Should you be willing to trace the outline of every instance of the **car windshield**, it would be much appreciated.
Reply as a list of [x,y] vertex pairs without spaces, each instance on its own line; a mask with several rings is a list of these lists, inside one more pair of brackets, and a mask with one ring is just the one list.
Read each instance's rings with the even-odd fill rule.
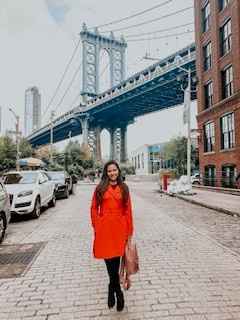
[[20,173],[10,173],[5,175],[4,178],[4,184],[10,185],[8,184],[32,184],[36,183],[38,174],[36,173],[38,172],[26,172],[22,173],[22,172]]
[[65,178],[65,176],[63,172],[47,172],[47,174],[50,178],[50,179],[54,181],[55,180],[64,180]]

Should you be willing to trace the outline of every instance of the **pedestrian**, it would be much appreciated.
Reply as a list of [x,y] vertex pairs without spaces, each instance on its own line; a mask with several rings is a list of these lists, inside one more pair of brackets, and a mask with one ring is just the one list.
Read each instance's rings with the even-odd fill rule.
[[124,255],[126,244],[131,241],[133,230],[132,210],[130,194],[128,187],[122,180],[121,171],[117,162],[115,161],[110,161],[105,164],[100,182],[97,186],[93,195],[91,209],[91,220],[94,231],[93,256],[97,259],[104,259],[109,277],[108,294],[108,307],[113,308],[115,304],[115,297],[117,300],[117,311],[122,311],[124,308],[124,296],[120,286],[119,271],[121,257]]

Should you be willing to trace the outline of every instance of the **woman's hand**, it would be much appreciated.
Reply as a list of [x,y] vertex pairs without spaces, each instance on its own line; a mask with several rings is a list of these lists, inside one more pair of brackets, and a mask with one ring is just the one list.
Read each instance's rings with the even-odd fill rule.
[[131,245],[132,240],[132,236],[129,236],[127,240],[127,244],[128,246]]

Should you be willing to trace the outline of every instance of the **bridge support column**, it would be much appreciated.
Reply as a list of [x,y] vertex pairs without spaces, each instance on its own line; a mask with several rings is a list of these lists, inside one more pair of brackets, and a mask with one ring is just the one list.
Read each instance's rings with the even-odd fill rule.
[[125,125],[122,125],[120,129],[121,129],[120,146],[120,161],[121,163],[125,163],[127,160],[127,124],[123,124]]
[[89,129],[89,118],[87,117],[82,118],[80,119],[82,128],[83,140],[82,144],[86,146],[88,145],[88,141]]
[[108,130],[110,134],[110,160],[114,160],[114,152],[115,154],[114,150],[115,148],[114,144],[115,146],[114,141],[114,136],[115,128],[109,128]]
[[101,162],[102,162],[101,145],[101,132],[102,128],[99,126],[95,128],[95,137],[96,135],[95,146],[96,153],[95,157],[96,161]]
[[110,134],[110,160],[115,160],[119,162],[126,162],[127,160],[127,147],[126,145],[127,141],[126,139],[127,125],[124,125],[119,128],[115,127],[109,128],[108,130]]
[[114,160],[118,161],[119,162],[120,162],[120,158],[121,146],[121,129],[119,128],[117,128],[114,133]]

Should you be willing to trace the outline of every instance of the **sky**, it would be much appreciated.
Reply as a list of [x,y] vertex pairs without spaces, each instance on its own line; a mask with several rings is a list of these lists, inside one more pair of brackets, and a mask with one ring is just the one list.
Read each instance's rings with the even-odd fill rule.
[[[8,129],[14,129],[14,118],[7,108],[11,107],[20,117],[20,126],[23,132],[24,114],[24,94],[26,89],[32,86],[37,86],[41,94],[42,102],[42,124],[48,122],[51,109],[45,111],[74,49],[78,41],[82,25],[85,22],[89,28],[131,15],[166,1],[167,0],[152,0],[148,2],[140,0],[123,1],[103,0],[0,0],[0,39],[1,43],[0,58],[0,105],[2,109],[2,134]],[[128,126],[128,151],[136,149],[141,145],[166,141],[175,136],[183,134],[187,132],[182,123],[182,106],[147,115],[136,119],[135,124]],[[173,34],[188,30],[193,30],[193,25],[155,35],[147,36],[148,41],[134,42],[128,42],[127,57],[127,76],[145,68],[154,62],[142,59],[147,54],[160,60],[194,41],[194,33],[169,37],[169,34]],[[194,22],[193,8],[185,12],[140,27],[127,29],[120,32],[115,32],[115,36],[120,37],[122,33],[126,38],[131,35],[155,31]],[[100,32],[125,27],[162,16],[184,8],[193,6],[193,0],[172,0],[166,5],[133,19],[124,22],[100,29]],[[75,71],[80,64],[82,55],[80,47],[52,105],[53,109],[57,106]],[[81,88],[81,71],[62,103],[57,110],[57,115],[69,110]],[[109,154],[109,136],[105,129],[102,134],[102,140],[103,154]],[[107,89],[109,76],[106,70],[101,79],[101,89]],[[100,70],[104,70],[108,60],[107,56],[102,54]],[[196,102],[192,106],[192,126],[195,128]],[[158,36],[166,36],[162,39],[149,39]],[[65,145],[61,143],[57,146],[61,148]],[[81,137],[77,138],[81,141]]]

